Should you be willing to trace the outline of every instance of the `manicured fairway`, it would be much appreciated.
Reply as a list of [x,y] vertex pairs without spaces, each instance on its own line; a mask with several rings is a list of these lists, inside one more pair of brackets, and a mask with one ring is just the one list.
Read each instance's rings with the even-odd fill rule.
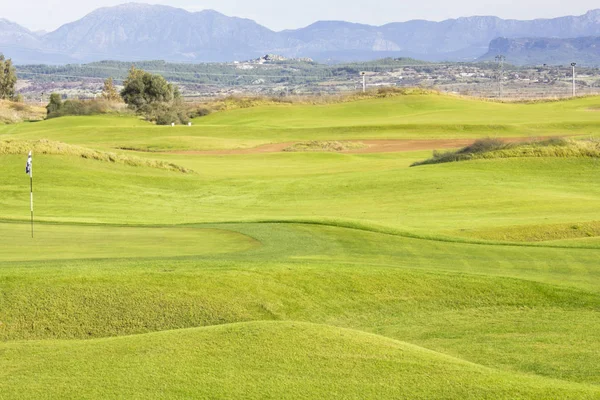
[[503,104],[448,96],[426,95],[414,95],[327,105],[286,105],[243,109],[209,115],[195,120],[192,127],[185,126],[169,127],[154,126],[131,116],[67,117],[36,123],[0,126],[0,138],[38,139],[42,138],[98,148],[130,148],[157,151],[180,150],[202,150],[257,147],[261,144],[309,140],[472,138],[492,136],[503,137],[516,137],[560,135],[598,135],[597,129],[600,112],[592,111],[600,106],[600,100],[596,97],[536,104]]
[[194,127],[155,127],[131,117],[110,116],[70,118],[0,127],[0,140],[53,140],[155,160],[164,160],[194,170],[189,173],[85,159],[72,155],[34,155],[36,237],[31,239],[29,222],[29,179],[23,172],[26,155],[0,155],[0,398],[177,398],[568,399],[600,399],[600,160],[592,158],[524,158],[474,161],[409,168],[413,162],[430,157],[431,151],[374,154],[286,153],[232,155],[195,155],[134,152],[113,149],[124,147],[191,150],[252,147],[262,143],[328,139],[417,138],[597,134],[600,130],[600,114],[588,110],[600,102],[598,98],[535,104],[499,104],[430,94],[317,106],[277,106],[218,113],[196,121]]

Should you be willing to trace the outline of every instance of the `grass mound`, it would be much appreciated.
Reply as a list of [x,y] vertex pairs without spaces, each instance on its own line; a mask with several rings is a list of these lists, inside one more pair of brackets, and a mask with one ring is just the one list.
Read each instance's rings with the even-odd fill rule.
[[12,155],[27,154],[30,150],[35,154],[77,156],[81,158],[113,163],[119,163],[131,166],[140,167],[148,167],[180,172],[185,173],[191,173],[192,171],[184,167],[171,163],[165,161],[151,160],[138,157],[118,154],[110,152],[106,152],[49,140],[42,139],[35,141],[7,140],[0,140],[0,155]]
[[13,124],[25,121],[36,121],[43,120],[46,115],[46,110],[42,107],[33,106],[22,103],[0,100],[0,124]]
[[296,322],[255,322],[91,341],[15,343],[0,345],[0,389],[6,398],[116,398],[145,399],[186,398],[231,398],[260,399],[271,398],[302,399],[341,398],[348,399],[480,399],[484,398],[505,399],[592,399],[600,395],[600,389],[592,385],[571,383],[512,372],[503,372],[453,358],[402,342],[358,331]]
[[412,166],[418,166],[423,165],[483,159],[515,158],[520,157],[554,157],[558,158],[581,157],[585,157],[600,158],[600,141],[596,139],[578,140],[559,138],[554,138],[546,140],[517,143],[507,143],[499,139],[489,138],[477,140],[471,145],[455,151],[442,152],[434,151],[432,158],[426,160],[413,163]]
[[600,221],[594,221],[590,222],[557,224],[524,226],[517,226],[505,228],[498,228],[476,231],[466,236],[479,238],[487,240],[498,241],[525,242],[540,242],[564,240],[581,239],[596,237],[600,237]]
[[283,150],[289,152],[341,152],[361,149],[366,147],[363,143],[355,142],[329,141],[309,141],[297,143]]

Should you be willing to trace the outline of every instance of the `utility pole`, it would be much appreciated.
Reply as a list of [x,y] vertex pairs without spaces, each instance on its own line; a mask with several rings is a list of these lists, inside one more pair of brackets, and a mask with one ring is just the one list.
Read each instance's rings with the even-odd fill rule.
[[498,87],[499,93],[499,97],[502,98],[503,96],[503,87],[502,83],[504,76],[504,66],[505,56],[501,55],[497,55],[495,58],[496,60],[499,64],[499,75],[498,79],[499,89]]
[[576,72],[575,68],[577,64],[578,63],[573,62],[572,64],[571,62],[572,70],[572,96],[575,97],[576,95]]
[[361,72],[361,73],[363,80],[363,93],[366,93],[366,72]]

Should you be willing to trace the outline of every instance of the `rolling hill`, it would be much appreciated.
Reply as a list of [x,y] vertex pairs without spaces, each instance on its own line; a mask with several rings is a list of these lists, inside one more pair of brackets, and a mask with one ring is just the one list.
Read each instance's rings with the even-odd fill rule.
[[[435,94],[415,94],[318,105],[265,105],[217,113],[195,120],[193,126],[156,126],[130,115],[70,117],[0,126],[0,167],[3,173],[0,195],[0,387],[1,398],[218,398],[529,399],[597,399],[600,395],[600,270],[598,266],[600,238],[591,227],[598,226],[598,158],[587,156],[487,159],[409,168],[413,162],[429,156],[439,140],[472,140],[479,137],[568,136],[598,137],[600,97],[526,104],[506,104]],[[364,153],[257,151],[263,143],[334,140],[430,141],[427,149]],[[45,153],[41,147],[34,152],[36,219],[35,238],[31,239],[29,219],[29,177],[23,172],[27,147],[46,139],[65,143]],[[87,151],[109,152],[147,160],[132,164],[90,158]],[[193,169],[192,173],[154,167],[161,160]],[[246,154],[228,154],[222,149],[254,149]],[[535,232],[543,233],[542,240],[531,240]],[[134,146],[147,151],[122,150]]]

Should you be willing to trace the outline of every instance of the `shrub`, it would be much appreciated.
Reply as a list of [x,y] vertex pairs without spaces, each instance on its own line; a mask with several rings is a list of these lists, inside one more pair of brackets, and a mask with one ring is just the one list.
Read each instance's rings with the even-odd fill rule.
[[188,112],[188,116],[192,119],[206,116],[211,114],[211,110],[206,107],[198,107]]
[[68,100],[63,103],[62,101],[59,106],[49,113],[47,119],[65,116],[79,116],[104,114],[116,112],[121,113],[125,111],[125,105],[122,103],[109,101],[104,99],[98,99],[94,100]]
[[179,102],[173,103],[157,103],[144,107],[143,110],[147,120],[155,123],[159,125],[183,124],[187,124],[190,120],[185,106]]
[[62,99],[59,93],[52,93],[50,97],[49,103],[46,107],[48,116],[52,115],[50,114],[57,113],[62,107]]

